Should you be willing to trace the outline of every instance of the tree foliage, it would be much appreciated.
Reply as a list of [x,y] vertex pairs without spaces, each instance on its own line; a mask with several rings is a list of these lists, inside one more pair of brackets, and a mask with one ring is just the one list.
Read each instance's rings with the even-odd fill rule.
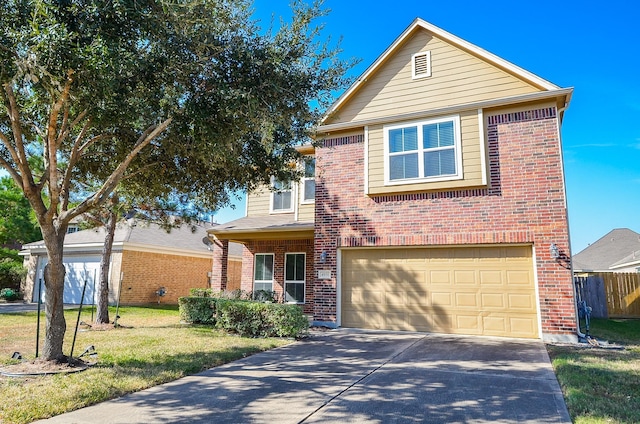
[[[69,221],[104,204],[116,188],[126,185],[128,191],[163,199],[176,198],[185,203],[214,209],[228,201],[228,193],[240,189],[251,189],[273,176],[283,179],[298,177],[296,170],[288,165],[299,156],[294,147],[307,139],[334,91],[345,87],[344,73],[349,64],[337,59],[336,50],[319,38],[321,27],[314,23],[325,14],[320,5],[294,2],[292,21],[265,33],[251,17],[251,2],[244,0],[6,0],[0,4],[0,166],[6,169],[34,209],[47,248],[48,264],[45,273],[47,328],[44,355],[48,360],[63,357],[62,342],[66,326],[62,312],[64,269],[62,264],[64,237]],[[37,157],[40,166],[32,166]]]
[[2,177],[0,180],[0,246],[19,248],[20,245],[41,239],[41,233],[34,216],[28,201],[12,179],[8,177]]

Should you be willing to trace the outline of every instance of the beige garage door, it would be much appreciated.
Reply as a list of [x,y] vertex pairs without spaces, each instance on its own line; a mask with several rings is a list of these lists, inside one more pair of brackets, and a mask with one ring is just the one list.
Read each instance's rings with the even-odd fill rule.
[[341,301],[341,326],[346,327],[452,333],[533,338],[538,338],[538,324],[531,247],[526,246],[494,247],[373,249],[342,250]]

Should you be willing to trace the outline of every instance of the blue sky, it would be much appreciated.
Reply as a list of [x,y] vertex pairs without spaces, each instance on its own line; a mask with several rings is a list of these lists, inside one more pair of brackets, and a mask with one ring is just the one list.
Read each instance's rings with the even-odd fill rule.
[[[575,91],[562,128],[572,253],[577,253],[612,229],[624,227],[640,232],[640,36],[637,29],[640,18],[640,5],[630,0],[597,1],[552,1],[520,2],[496,0],[489,2],[429,2],[422,0],[395,1],[326,0],[324,5],[332,10],[323,20],[325,24],[324,35],[336,40],[342,37],[343,58],[360,57],[361,63],[350,72],[355,76],[360,75],[417,16],[562,87],[574,87]],[[287,0],[256,0],[254,14],[268,26],[272,16],[290,16]],[[239,200],[235,209],[226,208],[215,215],[221,223],[244,216],[244,200]]]

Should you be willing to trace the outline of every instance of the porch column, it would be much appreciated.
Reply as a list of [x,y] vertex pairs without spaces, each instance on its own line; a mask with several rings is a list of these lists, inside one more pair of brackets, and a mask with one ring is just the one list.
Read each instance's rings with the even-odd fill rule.
[[213,259],[210,283],[211,288],[215,290],[225,290],[227,287],[227,276],[228,260],[229,240],[220,240],[216,238],[211,246],[213,253]]

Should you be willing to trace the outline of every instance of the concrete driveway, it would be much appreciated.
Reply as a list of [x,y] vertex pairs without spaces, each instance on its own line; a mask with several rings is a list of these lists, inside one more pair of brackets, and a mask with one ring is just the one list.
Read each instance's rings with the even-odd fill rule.
[[253,356],[163,385],[46,420],[50,423],[238,423],[378,423],[401,422],[460,423],[504,422],[513,423],[571,423],[570,418],[543,343],[539,341],[515,340],[430,334],[339,329],[324,333],[315,333],[309,339]]

